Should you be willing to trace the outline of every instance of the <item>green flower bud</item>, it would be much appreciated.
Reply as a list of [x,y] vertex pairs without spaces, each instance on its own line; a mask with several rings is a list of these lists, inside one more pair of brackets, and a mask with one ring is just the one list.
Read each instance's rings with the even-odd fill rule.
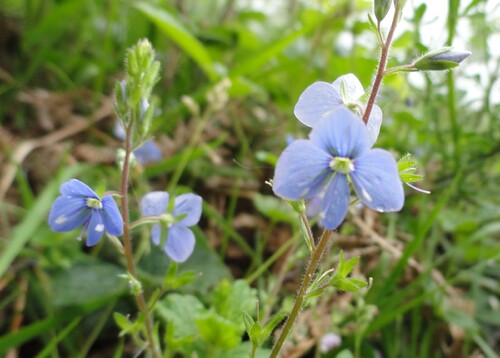
[[160,66],[159,62],[155,60],[155,52],[151,44],[148,40],[143,39],[127,51],[125,66],[127,73],[127,102],[130,107],[138,108],[140,101],[144,98],[148,101],[153,88],[159,78],[159,74]]
[[389,0],[374,0],[374,12],[378,22],[381,22],[386,16],[389,10],[391,5],[391,1]]
[[458,66],[463,60],[470,56],[471,52],[467,51],[456,51],[451,49],[451,47],[445,47],[438,50],[432,51],[420,57],[414,61],[413,66],[416,69],[422,71],[437,71],[448,70]]

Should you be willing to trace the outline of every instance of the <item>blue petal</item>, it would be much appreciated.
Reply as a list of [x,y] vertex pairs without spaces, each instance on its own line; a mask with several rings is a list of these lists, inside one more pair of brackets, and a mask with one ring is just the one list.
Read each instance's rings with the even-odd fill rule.
[[404,201],[404,195],[403,186],[398,171],[396,161],[390,153],[381,149],[373,149],[357,159],[354,164],[355,169],[350,174],[355,190],[357,194],[365,205],[379,212],[398,211],[403,207]]
[[54,202],[50,211],[48,221],[52,230],[56,232],[64,232],[71,231],[79,227],[84,225],[84,223],[90,219],[91,213],[91,209],[87,208],[86,203],[86,199],[79,197],[75,197],[59,196]]
[[155,245],[159,245],[161,241],[161,225],[159,224],[154,224],[151,231],[152,238],[151,236],[153,242]]
[[194,249],[195,243],[195,239],[194,235],[192,231],[186,227],[182,225],[173,225],[169,228],[167,241],[164,249],[168,256],[173,260],[177,262],[183,262],[187,260],[192,253]]
[[364,95],[364,89],[358,78],[354,74],[350,73],[339,77],[332,83],[332,85],[340,95],[341,93],[341,86],[342,80],[346,86],[348,99],[350,102],[354,102]]
[[86,242],[87,246],[92,246],[96,244],[101,238],[105,231],[105,227],[101,213],[98,209],[93,209],[92,212],[91,218],[88,224],[87,229],[88,234]]
[[71,197],[79,197],[99,199],[96,193],[88,186],[82,182],[76,179],[71,179],[60,186],[60,191],[63,195]]
[[370,143],[367,129],[363,121],[352,112],[345,107],[340,107],[320,121],[313,129],[310,134],[311,141],[328,153],[333,156],[348,157],[352,159],[365,152],[370,148]]
[[[121,140],[125,140],[126,134],[126,132],[121,121],[115,121],[114,124],[113,129],[113,133],[115,136],[116,137]],[[126,99],[123,101],[126,102]]]
[[105,227],[106,227],[106,231],[112,235],[121,235],[123,232],[123,220],[120,212],[118,208],[116,203],[111,195],[107,195],[103,197],[102,202],[103,207],[102,210],[102,215]]
[[332,172],[329,166],[330,156],[325,152],[316,146],[309,140],[296,140],[285,149],[278,160],[273,181],[273,190],[275,194],[283,198],[292,200],[307,199],[312,197],[319,192],[322,188],[326,179]]
[[369,117],[368,122],[366,125],[369,134],[369,138],[370,146],[373,146],[377,139],[379,134],[382,122],[383,115],[381,110],[379,106],[375,105],[374,105],[371,112]]
[[330,183],[322,201],[322,211],[320,215],[321,222],[325,229],[334,230],[344,221],[349,206],[350,196],[349,184],[346,175],[339,173],[337,173]]
[[169,203],[169,194],[166,192],[161,192],[157,191],[155,192],[151,192],[145,195],[142,200],[141,205],[141,209],[143,216],[154,216],[161,215],[165,213],[168,207]]
[[135,157],[140,161],[143,166],[149,163],[161,161],[162,157],[162,153],[159,147],[152,141],[147,141],[133,152]]
[[294,110],[295,116],[304,124],[310,127],[312,127],[324,116],[329,112],[333,110],[338,106],[342,104],[342,100],[338,91],[330,84],[326,82],[315,82],[304,90],[304,91],[300,96]]
[[185,214],[186,216],[182,219],[176,223],[186,226],[192,226],[197,224],[200,219],[202,211],[202,199],[200,196],[193,194],[184,194],[175,198],[175,204],[173,213],[174,217]]

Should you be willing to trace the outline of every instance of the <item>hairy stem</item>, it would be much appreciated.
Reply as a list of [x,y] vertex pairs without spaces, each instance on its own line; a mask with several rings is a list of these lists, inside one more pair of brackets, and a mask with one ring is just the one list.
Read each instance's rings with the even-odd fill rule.
[[316,271],[321,258],[331,235],[331,231],[325,230],[323,233],[317,246],[312,253],[304,278],[300,286],[294,305],[279,337],[274,346],[270,356],[272,358],[276,358],[280,350],[292,328],[297,317],[304,303],[305,296]]
[[400,12],[396,8],[394,15],[391,26],[381,52],[379,63],[375,78],[365,112],[363,116],[363,121],[367,123],[374,104],[379,90],[384,76],[389,52],[394,33],[398,23],[399,17]]
[[[124,254],[126,258],[127,268],[130,274],[135,278],[137,276],[134,262],[131,238],[131,228],[128,207],[128,189],[129,177],[130,157],[132,150],[131,136],[132,130],[132,125],[130,125],[126,128],[125,149],[125,157],[123,167],[121,182],[121,208],[124,225],[123,232]],[[150,311],[147,305],[141,289],[140,293],[135,293],[134,295],[137,305],[142,313],[146,316],[146,328],[147,338],[151,350],[155,358],[160,358],[161,354],[158,347],[156,346],[153,334],[153,322]]]

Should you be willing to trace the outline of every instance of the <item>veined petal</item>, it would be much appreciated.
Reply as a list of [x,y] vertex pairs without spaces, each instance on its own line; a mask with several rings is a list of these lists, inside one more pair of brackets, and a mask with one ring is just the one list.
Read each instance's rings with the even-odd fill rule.
[[342,80],[346,86],[348,98],[349,102],[354,102],[358,100],[362,96],[363,96],[365,92],[363,87],[361,83],[357,77],[351,73],[338,77],[331,85],[337,90],[340,95],[341,91],[341,86]]
[[161,215],[165,213],[168,207],[169,201],[169,194],[166,192],[155,191],[157,192],[151,192],[145,195],[142,200],[141,205],[141,209],[143,216],[154,216]]
[[330,156],[325,152],[316,146],[309,140],[296,140],[285,149],[278,160],[273,181],[273,190],[275,194],[283,198],[291,200],[307,199],[312,197],[321,190],[326,179],[332,172],[329,166]]
[[195,237],[192,231],[186,227],[182,225],[175,224],[169,228],[167,241],[164,249],[168,256],[173,260],[177,262],[183,262],[187,260],[192,253],[194,249],[195,243]]
[[354,169],[350,174],[356,193],[365,205],[379,212],[386,212],[399,211],[403,207],[404,201],[404,195],[403,186],[398,171],[396,161],[390,153],[384,150],[376,148],[357,158],[354,163]]
[[96,244],[101,238],[105,231],[105,227],[102,216],[100,210],[96,209],[91,209],[92,211],[91,217],[87,227],[87,238],[86,242],[87,246],[92,246]]
[[81,226],[90,219],[91,213],[91,209],[87,208],[85,199],[81,197],[75,197],[59,196],[52,205],[49,215],[48,221],[52,230],[56,232],[64,232],[71,231]]
[[365,152],[370,148],[370,142],[367,129],[362,120],[347,108],[342,106],[330,113],[317,124],[312,130],[310,134],[311,141],[328,153],[333,156],[348,157],[352,159]]
[[102,216],[104,224],[108,233],[115,236],[123,234],[123,220],[120,212],[115,201],[111,195],[107,195],[103,197],[102,202],[103,207],[102,210]]
[[175,204],[173,213],[174,217],[181,215],[186,215],[185,217],[176,223],[177,225],[192,226],[197,224],[200,219],[202,211],[202,198],[199,196],[191,193],[181,195],[175,198]]
[[60,186],[60,191],[63,195],[71,197],[79,197],[99,199],[96,193],[88,186],[82,182],[76,179],[71,179]]
[[379,135],[380,130],[383,116],[382,111],[379,106],[375,105],[374,105],[371,112],[369,117],[368,122],[366,125],[369,135],[370,143],[370,147],[373,146],[377,139]]
[[339,93],[330,83],[320,81],[322,82],[316,82],[306,88],[299,98],[294,110],[295,116],[304,124],[310,127],[312,127],[324,116],[329,112],[333,110],[338,106],[342,104],[342,100]]
[[149,163],[161,161],[162,157],[162,153],[160,149],[152,140],[146,142],[138,148],[133,152],[135,157],[140,161],[143,166]]
[[161,224],[154,224],[151,231],[152,239],[152,240],[155,245],[159,245],[161,241]]
[[330,182],[327,190],[322,200],[322,211],[320,214],[320,218],[325,229],[334,230],[342,223],[346,216],[349,204],[350,196],[349,184],[346,175],[337,172],[335,176]]

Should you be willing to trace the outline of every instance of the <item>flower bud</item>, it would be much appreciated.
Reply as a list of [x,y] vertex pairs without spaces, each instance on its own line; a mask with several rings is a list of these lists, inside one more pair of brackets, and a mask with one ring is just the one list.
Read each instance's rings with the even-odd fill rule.
[[155,60],[155,52],[151,44],[148,40],[142,39],[136,45],[129,49],[127,53],[125,64],[127,75],[127,99],[129,107],[136,107],[144,97],[148,101],[153,87],[159,79],[159,74],[160,66],[159,62]]
[[374,0],[374,12],[378,22],[381,22],[386,16],[389,10],[391,5],[391,1],[389,0]]
[[423,71],[437,71],[448,70],[458,66],[463,60],[470,56],[471,52],[467,51],[456,51],[451,49],[451,47],[445,47],[436,51],[432,51],[420,57],[413,63],[413,67],[418,70]]

